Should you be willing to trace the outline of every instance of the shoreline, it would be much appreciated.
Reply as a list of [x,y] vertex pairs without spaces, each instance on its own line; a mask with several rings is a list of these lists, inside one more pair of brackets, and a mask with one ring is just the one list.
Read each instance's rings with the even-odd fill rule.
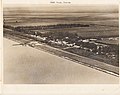
[[[65,59],[70,60],[79,64],[81,64],[88,67],[101,71],[115,76],[119,77],[119,67],[117,67],[110,65],[106,64],[106,63],[95,60],[81,56],[75,54],[65,51],[64,51],[60,49],[49,46],[45,44],[44,46],[41,42],[42,45],[38,46],[33,46],[29,44],[29,46],[39,50],[42,50],[49,53]],[[12,37],[10,37],[6,37],[9,39],[15,41],[19,43],[21,43],[21,41],[16,39],[15,37],[10,38]],[[19,36],[18,39],[20,39]],[[11,36],[10,34],[9,36]]]
[[36,49],[29,46],[11,46],[14,44],[19,44],[19,43],[6,38],[4,38],[4,83],[7,84],[118,84],[119,82],[119,78],[115,76],[102,72],[98,70],[93,69],[87,66],[82,65],[77,63],[60,57],[41,50]]

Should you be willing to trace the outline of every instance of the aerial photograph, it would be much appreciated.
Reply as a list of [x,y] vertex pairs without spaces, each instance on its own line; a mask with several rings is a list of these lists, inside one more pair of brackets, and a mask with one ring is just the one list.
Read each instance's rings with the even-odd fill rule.
[[119,5],[105,5],[100,4],[82,5],[78,4],[62,5],[40,4],[34,4],[32,5],[8,5],[4,6],[3,13],[3,62],[4,60],[3,69],[4,73],[3,82],[6,84],[115,84],[119,83]]

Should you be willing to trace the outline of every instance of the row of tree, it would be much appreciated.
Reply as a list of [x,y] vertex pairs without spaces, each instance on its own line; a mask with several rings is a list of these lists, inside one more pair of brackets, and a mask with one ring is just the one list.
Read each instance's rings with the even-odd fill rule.
[[20,29],[24,29],[31,30],[35,30],[48,29],[56,29],[63,28],[67,28],[80,27],[89,27],[89,25],[85,24],[57,24],[55,25],[49,25],[35,26],[19,26],[15,28]]

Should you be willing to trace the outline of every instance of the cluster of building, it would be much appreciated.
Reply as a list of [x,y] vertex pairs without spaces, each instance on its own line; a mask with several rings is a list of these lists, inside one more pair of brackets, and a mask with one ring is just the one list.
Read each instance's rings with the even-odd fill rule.
[[63,50],[65,47],[65,49],[70,48],[82,49],[86,51],[92,52],[97,55],[106,55],[108,57],[115,59],[116,58],[116,54],[114,52],[110,51],[109,47],[110,49],[110,46],[109,45],[97,42],[97,39],[79,39],[78,41],[74,42],[71,43],[70,41],[71,39],[70,38],[66,36],[65,39],[69,40],[67,41],[63,39],[52,39],[54,38],[50,39],[49,37],[43,37],[37,36],[37,39],[41,40],[46,43],[50,43],[48,44],[56,46],[54,45],[56,45],[60,47],[61,49],[63,46]]

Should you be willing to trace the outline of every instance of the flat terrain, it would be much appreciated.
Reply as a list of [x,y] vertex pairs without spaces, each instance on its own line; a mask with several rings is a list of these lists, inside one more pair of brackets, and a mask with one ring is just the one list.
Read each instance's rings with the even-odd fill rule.
[[45,84],[50,83],[58,83],[56,84],[63,83],[84,83],[88,84],[95,83],[99,84],[100,83],[118,83],[119,78],[115,76],[110,75],[100,71],[87,67],[65,59],[59,57],[48,53],[40,50],[35,49],[30,47],[20,46],[11,46],[14,44],[18,44],[15,42],[4,38],[4,83],[41,83]]
[[[76,33],[81,36],[83,37],[87,37],[108,36],[118,36],[119,34],[119,28],[118,30],[119,22],[119,17],[118,12],[98,12],[89,12],[79,11],[84,7],[77,6],[78,9],[74,9],[76,8],[74,5],[73,9],[69,10],[69,9],[65,7],[61,8],[53,6],[45,7],[39,6],[41,7],[21,8],[18,7],[14,8],[4,8],[4,17],[5,23],[6,25],[10,25],[15,27],[24,26],[22,27],[31,26],[40,26],[62,24],[86,24],[91,26],[89,27],[79,27],[75,28],[59,29],[50,29],[46,30],[43,32],[54,31],[52,32],[60,31],[65,32]],[[40,31],[42,30],[38,30],[36,31]],[[103,11],[106,9],[102,10]],[[85,9],[87,9],[86,7]],[[101,8],[100,9],[101,11]],[[55,9],[57,10],[54,10]]]

